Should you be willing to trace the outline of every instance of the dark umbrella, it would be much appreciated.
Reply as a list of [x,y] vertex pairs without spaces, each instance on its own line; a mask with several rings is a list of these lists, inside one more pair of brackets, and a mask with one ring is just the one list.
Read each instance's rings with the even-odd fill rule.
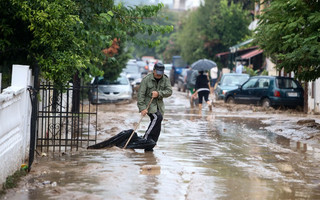
[[214,61],[206,59],[201,59],[197,61],[192,64],[191,67],[193,70],[204,71],[210,70],[211,68],[216,67],[217,67],[216,63]]

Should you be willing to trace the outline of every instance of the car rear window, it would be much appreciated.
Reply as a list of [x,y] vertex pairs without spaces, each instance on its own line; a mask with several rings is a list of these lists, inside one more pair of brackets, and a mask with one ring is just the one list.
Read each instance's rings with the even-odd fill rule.
[[112,81],[104,79],[105,78],[101,77],[96,78],[95,83],[95,84],[102,85],[128,85],[129,83],[126,77],[125,76],[121,76],[117,78],[117,80]]
[[224,76],[224,77],[221,83],[222,86],[234,86],[241,85],[246,81],[247,81],[249,77],[245,76]]
[[128,64],[127,63],[126,68],[123,69],[124,72],[129,73],[140,73],[139,70],[139,66],[136,64]]
[[293,79],[281,78],[277,78],[276,80],[276,84],[278,88],[283,89],[298,88],[299,86]]

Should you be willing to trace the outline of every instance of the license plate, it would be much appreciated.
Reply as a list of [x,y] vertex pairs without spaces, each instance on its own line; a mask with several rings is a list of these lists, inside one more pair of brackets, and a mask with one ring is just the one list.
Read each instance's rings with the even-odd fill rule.
[[289,97],[298,97],[298,93],[296,92],[288,92],[287,95]]

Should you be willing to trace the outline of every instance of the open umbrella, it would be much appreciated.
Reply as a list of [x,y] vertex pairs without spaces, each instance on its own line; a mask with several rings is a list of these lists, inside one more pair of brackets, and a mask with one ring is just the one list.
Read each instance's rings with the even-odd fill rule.
[[201,59],[197,61],[192,64],[191,67],[193,70],[204,71],[210,70],[211,68],[216,67],[217,67],[216,63],[214,61],[206,59]]

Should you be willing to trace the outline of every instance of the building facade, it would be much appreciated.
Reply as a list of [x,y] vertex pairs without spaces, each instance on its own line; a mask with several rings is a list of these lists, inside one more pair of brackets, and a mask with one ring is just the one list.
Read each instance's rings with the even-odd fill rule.
[[200,3],[204,3],[204,0],[173,0],[173,9],[178,10],[192,10],[197,8],[202,4]]

